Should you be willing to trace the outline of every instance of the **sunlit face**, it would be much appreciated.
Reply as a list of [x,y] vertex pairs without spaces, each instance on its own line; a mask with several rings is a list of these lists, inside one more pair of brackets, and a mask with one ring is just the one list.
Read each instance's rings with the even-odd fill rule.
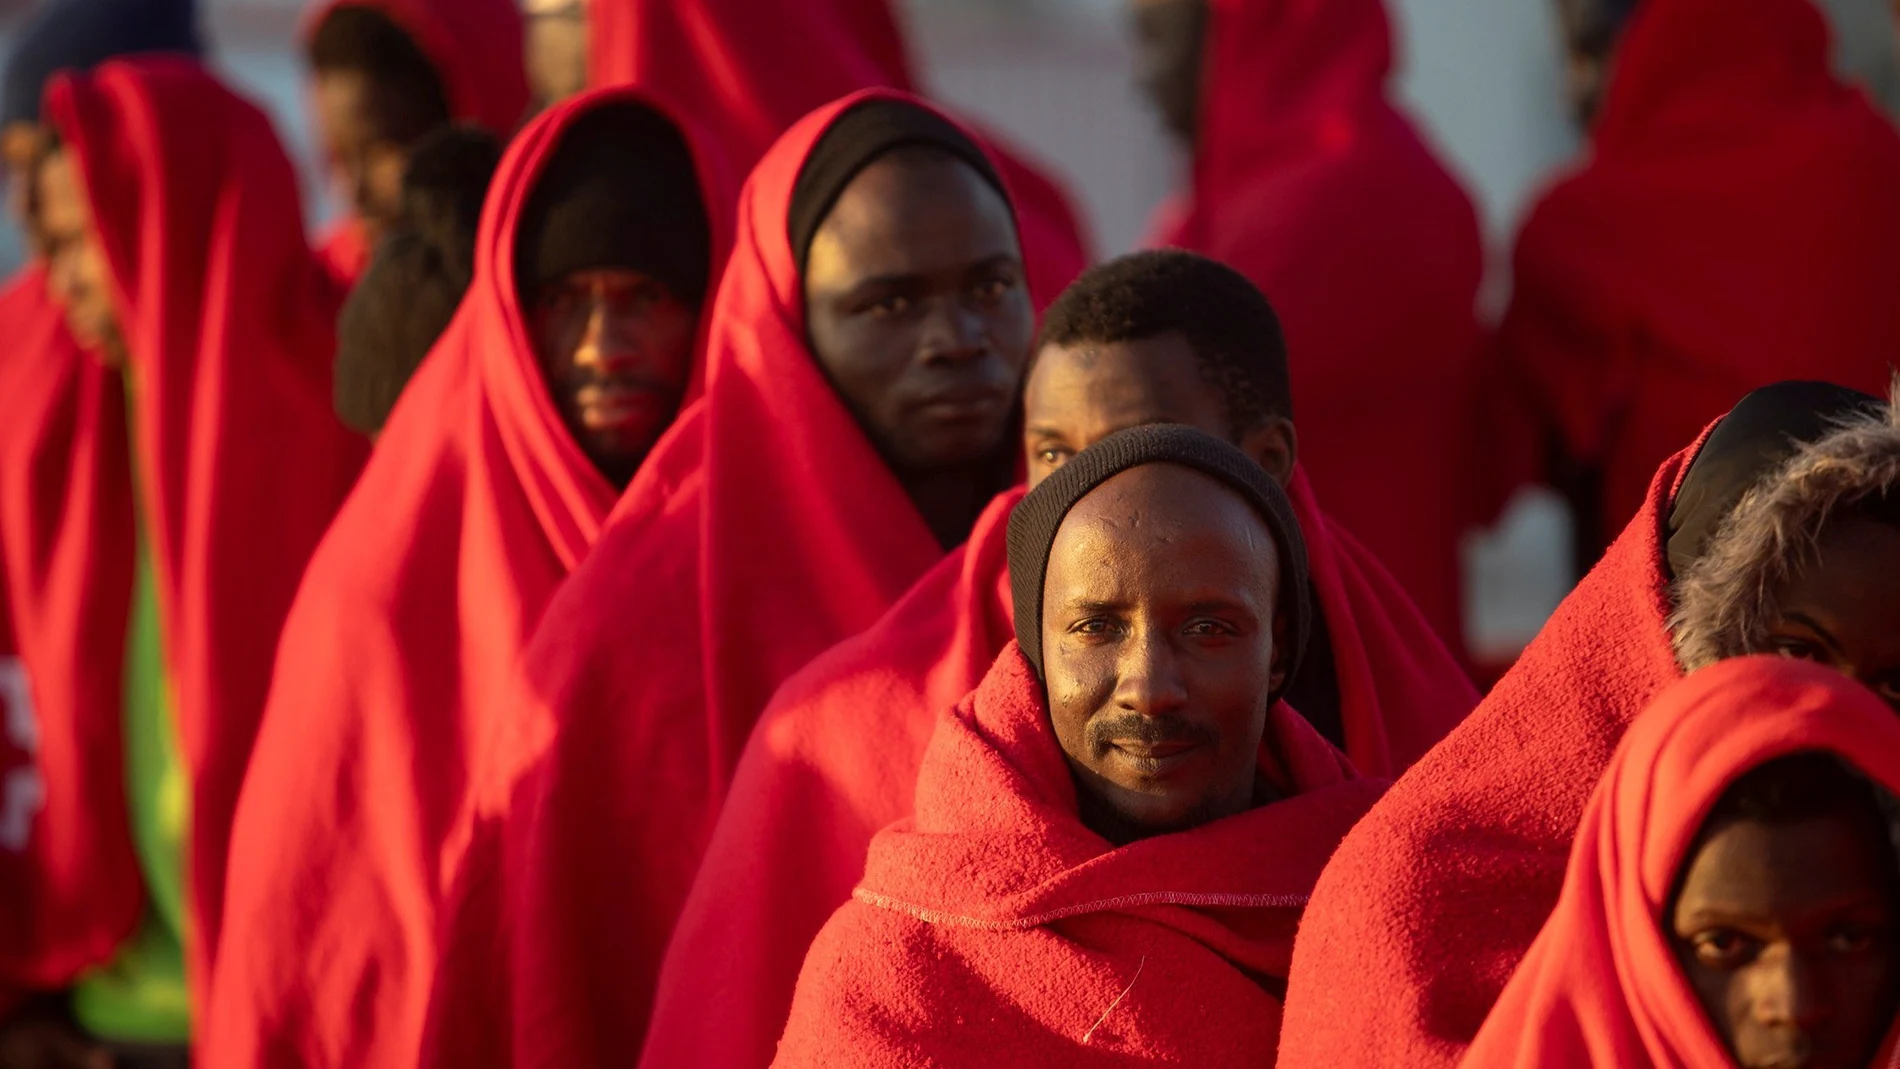
[[1291,421],[1276,418],[1236,433],[1226,401],[1203,373],[1186,336],[1176,331],[1132,341],[1044,347],[1039,351],[1024,388],[1024,440],[1028,479],[1032,487],[1096,441],[1130,427],[1166,423],[1184,424],[1228,440],[1254,458],[1283,485],[1290,478],[1296,455],[1296,437]]
[[432,128],[412,102],[402,99],[396,89],[360,70],[318,71],[315,77],[316,120],[333,186],[361,222],[372,246],[400,219],[403,175],[412,146]]
[[1236,493],[1204,473],[1158,463],[1118,474],[1087,495],[1066,516],[1054,542],[1045,575],[1042,632],[1044,678],[1053,728],[1077,783],[1085,823],[1114,843],[1183,829],[1250,809],[1255,797],[1258,760],[1271,694],[1281,681],[1278,606],[1280,557],[1265,521]]
[[1895,910],[1892,848],[1879,822],[1845,813],[1780,824],[1738,819],[1716,829],[1685,867],[1681,889],[1666,922],[1680,963],[1715,1028],[1743,1069],[1865,1069],[1893,1021],[1900,976],[1895,955]]
[[628,268],[577,271],[535,293],[530,301],[530,324],[548,384],[570,432],[604,476],[623,489],[677,413],[690,375],[699,314],[656,278]]
[[61,308],[75,340],[109,365],[118,366],[124,362],[124,349],[114,297],[115,282],[107,256],[93,223],[92,212],[75,155],[63,146],[46,156],[38,169],[38,202],[42,248],[47,261],[49,293]]
[[931,473],[992,458],[1007,446],[1014,406],[1035,325],[1013,216],[1004,198],[969,165],[941,154],[899,151],[868,166],[850,182],[812,241],[804,277],[808,329],[815,355],[836,391],[884,455],[900,471]]
[[1194,144],[1198,131],[1202,73],[1209,22],[1209,0],[1133,0],[1132,9],[1138,84],[1159,115],[1166,130],[1184,144]]
[[37,123],[21,120],[9,124],[0,130],[0,159],[4,159],[7,175],[7,207],[10,215],[31,242],[38,243],[36,172],[40,161],[47,150],[47,140],[44,128]]
[[1771,622],[1768,651],[1829,665],[1860,681],[1900,712],[1900,529],[1874,519],[1845,513],[1830,523],[1819,538],[1816,558],[1800,568],[1773,593],[1779,616]]
[[1560,29],[1562,33],[1565,65],[1565,90],[1573,119],[1581,129],[1588,130],[1593,126],[1604,96],[1614,64],[1615,48],[1620,33],[1619,16],[1610,8],[1618,6],[1614,0],[1557,0]]

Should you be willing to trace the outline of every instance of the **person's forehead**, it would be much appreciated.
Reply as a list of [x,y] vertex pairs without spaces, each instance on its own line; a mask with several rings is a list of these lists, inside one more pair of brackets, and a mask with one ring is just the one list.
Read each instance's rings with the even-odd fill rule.
[[1210,475],[1184,466],[1163,463],[1143,465],[1114,475],[1077,502],[1064,519],[1056,537],[1056,549],[1080,550],[1086,555],[1125,546],[1154,555],[1192,544],[1198,552],[1217,552],[1224,546],[1244,557],[1272,559],[1272,534],[1266,522],[1238,492]]
[[1169,331],[1146,338],[1111,342],[1083,341],[1065,345],[1046,345],[1039,353],[1027,383],[1027,403],[1033,407],[1066,399],[1063,395],[1081,392],[1096,400],[1149,408],[1179,407],[1185,404],[1213,404],[1220,400],[1199,370],[1197,359],[1186,337],[1178,331]]
[[853,177],[821,225],[813,240],[813,263],[823,260],[851,272],[867,274],[914,271],[921,266],[961,266],[999,255],[1019,256],[1009,207],[1000,194],[966,162],[939,152],[921,153],[901,151],[883,156]]

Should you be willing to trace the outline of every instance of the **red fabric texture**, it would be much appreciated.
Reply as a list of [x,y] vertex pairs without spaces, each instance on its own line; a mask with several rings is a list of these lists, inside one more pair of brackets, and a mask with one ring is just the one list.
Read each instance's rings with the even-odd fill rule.
[[446,984],[430,1009],[432,1064],[604,1064],[632,1058],[641,1041],[664,947],[751,726],[781,682],[820,652],[869,626],[944,554],[903,489],[826,381],[806,343],[802,288],[786,227],[794,181],[818,137],[862,94],[819,110],[793,127],[756,168],[741,195],[736,245],[715,303],[705,396],[669,432],[622,499],[595,550],[551,602],[524,658],[514,730],[481,783],[476,827],[448,918]]
[[143,903],[124,794],[122,669],[133,580],[135,523],[124,391],[118,377],[77,346],[47,291],[44,271],[32,265],[0,292],[0,390],[8,415],[0,424],[0,630],[12,643],[0,656],[0,875],[0,988],[51,990],[67,987],[82,969],[106,961],[136,926]]
[[[233,941],[221,959],[206,1055],[220,1064],[307,1066],[411,1065],[415,1058],[432,978],[444,848],[467,801],[470,770],[506,708],[496,702],[549,597],[595,543],[618,494],[569,435],[546,384],[513,281],[516,229],[542,169],[574,122],[599,106],[644,99],[627,89],[575,97],[542,116],[514,143],[493,184],[482,221],[471,297],[405,392],[359,486],[314,558],[285,632],[267,715],[240,810],[226,924]],[[702,190],[714,224],[715,264],[728,241],[731,183],[702,162]],[[691,145],[705,138],[681,123]]]
[[[653,1069],[681,1065],[740,1069],[769,1062],[782,1029],[802,962],[814,936],[860,880],[873,834],[912,812],[918,772],[939,714],[976,688],[1014,632],[1006,540],[1009,515],[1023,491],[997,497],[965,544],[937,565],[871,629],[833,649],[786,682],[751,737],[667,953],[642,1064]],[[1302,472],[1288,489],[1306,538],[1317,596],[1336,656],[1349,756],[1357,768],[1384,779],[1397,775],[1451,730],[1477,702],[1476,691],[1404,594],[1363,548],[1325,519]]]
[[183,761],[192,778],[186,958],[196,1006],[204,1006],[220,928],[229,837],[237,796],[264,706],[278,635],[305,565],[362,464],[366,445],[332,414],[329,371],[334,349],[335,296],[306,243],[295,172],[263,112],[233,94],[202,68],[175,59],[103,64],[92,77],[62,77],[47,90],[47,116],[75,155],[114,281],[114,297],[133,380],[132,450],[157,582],[159,612]]
[[[362,7],[383,14],[411,37],[439,74],[454,121],[480,124],[506,142],[528,113],[530,97],[525,68],[523,20],[516,0],[318,0],[306,13],[303,32],[307,40],[328,14],[341,7]],[[366,267],[372,251],[354,218],[345,218],[319,239],[320,256],[338,285],[347,291]]]
[[1900,137],[1863,96],[1831,75],[1826,22],[1809,0],[1764,0],[1739,6],[1716,0],[1645,0],[1625,32],[1588,159],[1540,200],[1517,240],[1514,299],[1499,333],[1496,373],[1484,377],[1500,393],[1485,405],[1491,457],[1521,463],[1489,465],[1491,509],[1524,479],[1554,477],[1534,468],[1553,439],[1572,460],[1602,471],[1603,538],[1641,503],[1648,474],[1682,442],[1752,389],[1790,378],[1832,381],[1884,396],[1893,354],[1900,346],[1900,203]]
[[915,814],[873,839],[863,881],[818,935],[801,976],[775,1065],[825,1067],[1124,1065],[1135,1061],[1212,1067],[1257,1065],[1274,1046],[1281,1012],[1276,979],[1286,976],[1294,930],[1313,883],[1342,835],[1378,797],[1385,781],[1357,779],[1346,760],[1283,703],[1270,712],[1260,766],[1286,799],[1193,829],[1116,848],[1081,824],[1071,773],[1056,740],[1039,681],[1012,641],[975,692],[942,717],[918,776]]
[[[919,92],[900,25],[890,0],[589,0],[590,80],[595,85],[630,84],[649,88],[673,99],[693,102],[695,116],[708,124],[736,170],[750,170],[786,129],[811,111],[860,90],[875,88]],[[986,132],[985,137],[1015,203],[1032,291],[1049,301],[1090,263],[1089,241],[1069,196],[1043,169]]]
[[1287,341],[1302,449],[1313,484],[1341,525],[1364,540],[1411,594],[1441,637],[1458,652],[1464,645],[1459,543],[1468,512],[1469,422],[1480,348],[1474,304],[1484,266],[1478,220],[1466,194],[1387,93],[1393,66],[1389,24],[1381,0],[1212,0],[1193,175],[1186,203],[1174,205],[1156,243],[1194,250],[1234,266],[1265,291],[1281,318]]
[[1643,509],[1474,713],[1408,772],[1346,840],[1318,884],[1296,952],[1279,1063],[1281,1069],[1359,1065],[1454,1066],[1555,902],[1583,808],[1633,717],[1680,675],[1666,628],[1669,600],[1662,541],[1666,512],[1700,443],[1670,459],[1656,474]]
[[[1737,778],[1773,760],[1801,752],[1832,752],[1890,792],[1900,791],[1900,721],[1875,695],[1838,672],[1812,663],[1754,656],[1716,664],[1667,690],[1634,723],[1584,813],[1560,899],[1461,1064],[1466,1069],[1535,1065],[1541,1069],[1585,1069],[1608,1065],[1637,1069],[1731,1069],[1735,1062],[1680,967],[1664,923],[1676,882],[1709,811]],[[1892,1066],[1896,1042],[1891,1034],[1871,1066]]]

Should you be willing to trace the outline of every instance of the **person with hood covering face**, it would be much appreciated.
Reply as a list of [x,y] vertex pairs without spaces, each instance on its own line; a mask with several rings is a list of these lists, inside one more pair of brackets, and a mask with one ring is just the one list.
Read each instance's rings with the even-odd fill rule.
[[316,0],[305,16],[304,52],[312,73],[315,122],[331,187],[348,209],[321,242],[323,255],[339,286],[346,292],[362,273],[381,238],[402,225],[402,181],[409,156],[426,135],[451,123],[472,123],[505,142],[528,113],[529,96],[525,68],[522,16],[514,0]]
[[1341,1063],[1454,1066],[1550,913],[1585,806],[1629,724],[1644,707],[1684,672],[1726,657],[1774,652],[1829,663],[1899,703],[1900,567],[1890,501],[1900,474],[1900,427],[1891,404],[1829,383],[1783,383],[1754,392],[1658,473],[1644,509],[1472,716],[1414,768],[1349,835],[1322,876],[1296,946],[1280,1065],[1288,1069]]
[[1540,197],[1517,238],[1512,301],[1500,329],[1478,425],[1487,440],[1483,512],[1495,511],[1524,482],[1549,483],[1571,500],[1577,517],[1577,560],[1584,570],[1641,500],[1651,470],[1746,391],[1795,375],[1881,392],[1900,337],[1900,207],[1900,135],[1864,95],[1832,74],[1827,23],[1811,0],[1765,0],[1739,5],[1713,0],[1562,0],[1579,116],[1587,120],[1591,152]]
[[784,1067],[988,1064],[1006,1067],[1121,1065],[1134,1060],[1211,1067],[1258,1065],[1275,1044],[1285,972],[1300,906],[1339,838],[1378,796],[1384,781],[1357,780],[1348,762],[1282,700],[1312,634],[1307,559],[1291,501],[1247,453],[1190,427],[1159,425],[1121,431],[1084,450],[1022,499],[1010,520],[1008,542],[1016,635],[978,688],[941,719],[918,778],[916,812],[874,839],[862,882],[813,943],[774,1065]]
[[266,717],[238,813],[227,910],[228,948],[219,963],[206,1055],[219,1064],[258,1066],[413,1066],[435,969],[440,875],[460,844],[453,840],[480,752],[515,710],[505,700],[509,676],[551,596],[598,540],[618,497],[699,385],[708,306],[729,239],[729,184],[698,130],[672,110],[629,89],[584,93],[541,115],[516,142],[494,180],[482,220],[471,296],[400,401],[361,483],[316,554],[285,629]]
[[1382,0],[1132,0],[1144,82],[1170,131],[1191,154],[1188,184],[1159,220],[1150,243],[1196,251],[1236,267],[1266,293],[1284,322],[1312,484],[1341,526],[1362,540],[1400,581],[1453,652],[1464,652],[1460,539],[1469,523],[1470,421],[1480,343],[1475,303],[1484,263],[1478,219],[1468,197],[1392,97],[1393,35]]
[[[693,103],[696,118],[705,123],[736,173],[747,173],[787,129],[811,111],[853,93],[874,87],[922,95],[893,0],[586,0],[588,83],[594,86],[629,84]],[[1069,195],[1042,167],[989,131],[978,129],[1013,197],[1031,289],[1047,302],[1092,261],[1090,242]]]
[[1900,872],[1890,816],[1900,779],[1900,719],[1875,694],[1828,667],[1753,655],[1703,668],[1662,694],[1635,722],[1588,804],[1556,907],[1460,1064],[1467,1069],[1650,1067],[1888,1066],[1894,1064],[1900,986]]
[[73,986],[72,1011],[88,1033],[134,1050],[156,1047],[168,1058],[197,1033],[219,944],[232,815],[263,707],[279,631],[308,558],[360,468],[366,445],[337,422],[330,408],[329,366],[334,345],[335,295],[306,242],[295,171],[264,114],[194,63],[175,58],[109,62],[90,74],[57,78],[46,94],[45,115],[58,145],[38,170],[38,192],[50,290],[78,341],[113,362],[133,500],[112,554],[93,596],[110,599],[122,622],[77,653],[92,667],[123,664],[121,703],[74,708],[94,752],[122,770],[117,780],[93,779],[87,804],[126,812],[125,838],[95,845],[136,860],[110,883],[88,884],[77,892],[116,927],[109,954]]
[[122,797],[125,772],[116,747],[102,744],[94,732],[117,723],[123,700],[121,670],[95,651],[123,646],[132,576],[133,500],[122,382],[118,373],[76,343],[47,287],[47,262],[39,236],[37,170],[54,143],[42,113],[43,91],[58,70],[84,71],[117,56],[149,53],[200,54],[203,48],[191,0],[64,0],[40,5],[14,35],[0,90],[0,150],[7,169],[9,214],[26,240],[29,262],[0,288],[0,394],[7,414],[0,421],[0,687],[6,707],[0,744],[0,914],[17,919],[0,936],[0,1053],[66,1029],[24,993],[65,989],[83,969],[111,956],[136,918],[138,879],[123,806],[101,801]]
[[986,504],[1015,478],[1017,401],[1035,318],[1008,188],[983,146],[941,113],[906,95],[874,90],[826,106],[792,127],[754,171],[741,197],[737,240],[713,310],[705,397],[688,408],[629,488],[592,553],[550,602],[517,674],[515,734],[494,749],[493,775],[478,784],[479,817],[452,897],[437,1004],[431,1007],[431,1065],[619,1062],[638,1054],[661,956],[748,733],[780,682],[820,652],[869,625],[970,530]]
[[[1018,486],[992,501],[964,546],[948,555],[871,628],[827,652],[782,685],[749,740],[666,956],[642,1065],[745,1069],[771,1060],[810,942],[863,876],[867,851],[878,830],[912,814],[918,770],[939,715],[977,688],[1014,632],[1006,538],[1010,516],[1026,490]],[[1048,308],[1025,388],[1023,443],[1031,490],[1096,441],[1119,430],[1157,423],[1187,424],[1233,443],[1285,488],[1307,548],[1314,625],[1306,654],[1288,686],[1286,703],[1343,750],[1361,775],[1387,779],[1404,770],[1456,725],[1479,699],[1468,678],[1400,588],[1363,547],[1329,520],[1303,472],[1281,328],[1270,304],[1251,283],[1227,266],[1177,249],[1125,256],[1087,271]]]

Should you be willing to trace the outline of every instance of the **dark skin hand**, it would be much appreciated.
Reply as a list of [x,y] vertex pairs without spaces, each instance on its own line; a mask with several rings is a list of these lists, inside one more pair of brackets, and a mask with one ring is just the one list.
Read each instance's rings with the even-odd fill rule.
[[535,294],[529,312],[531,333],[552,395],[570,432],[599,471],[622,490],[677,414],[690,376],[699,314],[657,279],[627,268],[608,268],[576,272]]
[[1035,324],[1013,215],[1002,195],[967,164],[935,150],[900,149],[877,160],[854,178],[814,236],[804,274],[807,326],[814,354],[831,385],[892,469],[942,546],[963,542],[982,507],[1012,480],[1015,406]]
[[76,159],[70,149],[62,148],[47,155],[38,168],[37,180],[40,239],[47,263],[49,293],[62,309],[75,339],[108,366],[124,365],[125,351],[113,298],[114,280],[105,251],[93,224],[91,208]]
[[1075,779],[1083,822],[1114,844],[1190,828],[1250,809],[1259,795],[1258,756],[1268,715],[1268,694],[1282,682],[1279,554],[1265,521],[1239,496],[1207,474],[1158,463],[1120,473],[1083,498],[1067,515],[1055,539],[1045,578],[1042,631],[1044,674],[1052,724]]
[[1270,417],[1237,432],[1224,398],[1202,373],[1197,358],[1183,334],[1171,332],[1133,341],[1045,347],[1038,352],[1025,386],[1024,448],[1032,487],[1096,441],[1129,427],[1169,423],[1188,425],[1231,442],[1254,459],[1283,486],[1290,480],[1297,457],[1297,434],[1292,420]]
[[1716,1030],[1743,1069],[1865,1069],[1892,1023],[1900,987],[1900,961],[1895,960],[1895,865],[1882,822],[1870,815],[1842,813],[1782,824],[1738,819],[1715,829],[1687,865],[1666,927],[1685,973]]
[[1837,516],[1820,535],[1817,557],[1799,568],[1774,592],[1779,614],[1771,623],[1767,651],[1829,665],[1864,684],[1900,712],[1900,527],[1848,513]]
[[1202,74],[1210,16],[1208,0],[1133,0],[1132,13],[1138,85],[1161,119],[1165,129],[1182,145],[1193,148],[1198,134]]

